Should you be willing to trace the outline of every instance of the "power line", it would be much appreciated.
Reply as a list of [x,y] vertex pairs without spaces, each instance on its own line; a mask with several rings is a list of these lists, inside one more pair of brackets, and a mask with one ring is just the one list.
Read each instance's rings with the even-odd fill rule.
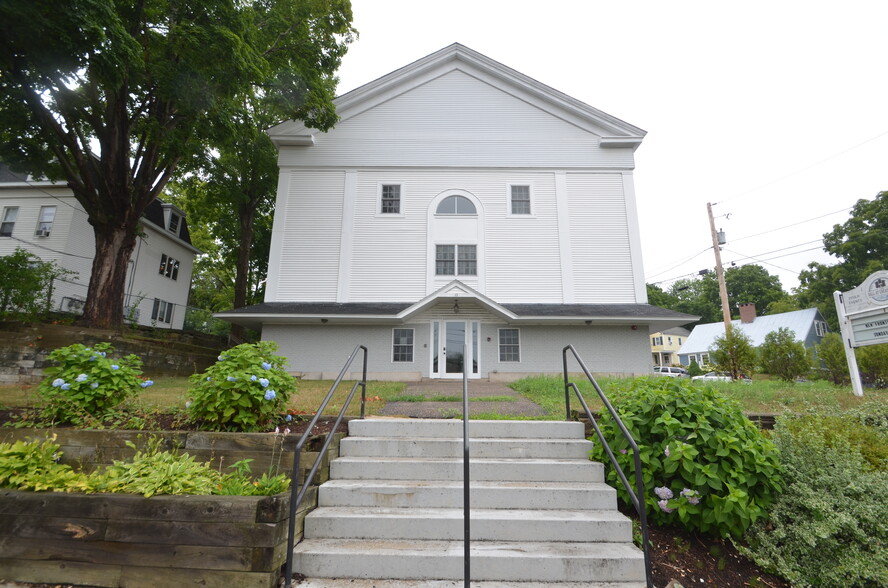
[[879,139],[884,136],[888,135],[888,130],[883,132],[851,147],[790,173],[773,180],[760,185],[756,187],[729,197],[716,204],[722,204],[734,199],[754,192],[800,174],[819,165],[827,162],[864,145]]
[[733,241],[737,241],[767,234],[816,220],[842,212],[846,212],[854,207],[848,207],[840,210],[829,213],[787,225],[751,235],[730,239]]
[[652,275],[651,278],[656,277],[673,269],[693,260],[694,259],[707,252],[711,248],[706,248],[700,252],[695,254],[671,267]]

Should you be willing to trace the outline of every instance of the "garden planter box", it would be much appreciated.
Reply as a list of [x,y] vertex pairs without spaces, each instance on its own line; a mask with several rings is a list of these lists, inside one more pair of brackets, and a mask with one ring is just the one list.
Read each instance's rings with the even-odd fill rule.
[[[266,497],[197,496],[143,496],[119,494],[38,493],[0,490],[0,579],[25,582],[60,583],[115,587],[214,586],[236,588],[276,586],[286,557],[289,505],[289,493]],[[267,470],[268,454],[276,443],[280,452],[281,436],[258,434],[176,432],[170,433],[141,433],[127,431],[25,430],[0,430],[0,440],[41,439],[55,432],[65,454],[63,461],[78,462],[87,467],[131,456],[134,451],[123,444],[128,439],[142,446],[152,434],[181,446],[181,451],[226,467],[241,459],[252,458],[253,473],[260,474]],[[316,506],[316,488],[309,489],[297,515],[297,542],[301,535],[303,517]],[[285,439],[281,469],[292,466],[292,449],[298,439]],[[302,456],[303,467],[310,467],[317,453]],[[338,455],[338,437],[328,454]]]

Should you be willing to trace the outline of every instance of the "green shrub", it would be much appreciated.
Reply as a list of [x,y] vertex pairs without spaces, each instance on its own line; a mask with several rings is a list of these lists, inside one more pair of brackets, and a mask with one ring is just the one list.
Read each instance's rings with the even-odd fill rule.
[[46,419],[79,425],[91,418],[102,418],[126,399],[136,394],[142,388],[150,386],[154,382],[141,379],[141,361],[135,354],[116,359],[107,356],[115,351],[109,343],[99,343],[90,348],[78,343],[54,350],[47,357],[60,365],[44,369],[45,377],[36,390],[45,403],[41,416]]
[[769,511],[769,516],[752,527],[745,537],[749,547],[743,551],[761,566],[783,576],[795,586],[813,586],[826,588],[879,587],[888,585],[888,476],[883,459],[879,468],[874,467],[871,451],[867,448],[875,438],[885,442],[885,431],[863,425],[855,416],[844,417],[844,423],[839,424],[834,416],[803,415],[781,419],[775,428],[774,439],[780,451],[787,487]]
[[25,321],[36,321],[50,311],[53,280],[57,278],[66,278],[77,273],[64,269],[55,261],[46,261],[18,246],[13,253],[0,257],[0,317],[7,318],[13,317]]
[[797,340],[793,331],[784,326],[775,331],[768,333],[759,349],[762,369],[766,373],[778,377],[784,381],[792,382],[809,371],[811,367],[811,362],[804,344]]
[[282,414],[291,393],[295,392],[297,381],[284,370],[285,359],[274,354],[278,346],[272,342],[264,341],[256,343],[239,345],[222,353],[218,361],[204,372],[191,377],[189,413],[191,418],[205,427],[217,430],[257,430],[268,425],[275,417]]
[[844,347],[841,336],[837,333],[827,333],[816,348],[816,353],[818,358],[822,364],[828,378],[834,385],[842,385],[849,381],[850,377],[848,363]]
[[[644,379],[625,382],[624,386],[608,392],[619,415],[639,447],[646,493],[645,501],[649,518],[657,524],[678,524],[688,529],[738,538],[757,519],[764,516],[775,495],[782,488],[776,448],[742,413],[738,404],[710,386],[700,388],[678,379],[664,378]],[[629,480],[634,482],[635,470],[632,453],[614,421],[604,412],[599,424]],[[607,480],[615,486],[621,499],[628,503],[628,497],[613,469],[608,467]],[[600,444],[596,442],[591,458],[610,464]]]
[[111,466],[86,474],[58,462],[62,452],[54,437],[43,441],[0,443],[0,487],[26,491],[46,491],[100,493],[134,493],[149,497],[160,494],[183,495],[271,495],[286,491],[291,481],[286,475],[265,473],[258,478],[253,479],[247,459],[233,464],[234,472],[223,475],[205,462],[196,462],[192,456],[176,451],[160,450],[161,441],[156,438],[149,439],[145,450],[140,450],[131,441],[126,444],[136,452],[130,460],[115,460]]
[[752,374],[758,362],[758,355],[749,337],[739,328],[733,328],[725,335],[716,337],[710,350],[710,359],[718,370],[728,372],[735,375],[740,374]]

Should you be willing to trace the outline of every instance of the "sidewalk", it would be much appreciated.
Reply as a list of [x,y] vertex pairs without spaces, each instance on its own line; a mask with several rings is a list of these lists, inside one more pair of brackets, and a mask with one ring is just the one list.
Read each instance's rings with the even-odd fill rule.
[[[408,382],[403,396],[423,396],[428,398],[443,397],[454,397],[460,400],[445,402],[437,401],[401,402],[390,402],[380,411],[379,415],[418,418],[454,418],[462,416],[463,406],[462,397],[463,393],[462,380],[425,380],[418,382]],[[504,383],[485,380],[469,380],[469,415],[492,413],[506,416],[525,417],[545,416],[546,412],[540,406],[521,396]],[[486,397],[508,397],[513,400],[481,400]]]

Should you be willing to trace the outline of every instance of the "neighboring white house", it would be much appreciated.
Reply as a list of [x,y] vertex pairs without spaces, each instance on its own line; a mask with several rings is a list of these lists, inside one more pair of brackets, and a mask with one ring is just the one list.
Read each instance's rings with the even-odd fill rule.
[[[777,331],[781,328],[786,328],[793,332],[797,341],[803,342],[806,348],[811,348],[819,344],[828,331],[827,324],[819,310],[815,308],[757,317],[754,304],[740,304],[741,319],[732,321],[732,327],[742,331],[750,340],[753,347],[759,347],[769,333]],[[689,366],[692,360],[701,365],[710,364],[710,351],[715,345],[715,338],[724,336],[725,330],[724,322],[696,325],[677,354],[682,366]]]
[[695,317],[647,305],[633,180],[634,156],[644,131],[571,98],[457,43],[335,99],[341,122],[326,134],[291,120],[268,131],[279,149],[280,171],[265,303],[218,314],[220,318],[262,330],[263,339],[277,341],[291,368],[305,377],[329,377],[338,372],[356,343],[369,347],[370,378],[408,379],[461,377],[465,365],[473,378],[514,379],[528,374],[560,372],[562,347],[573,344],[594,372],[646,375],[650,370],[649,333],[694,321]]
[[[95,249],[94,234],[86,213],[65,184],[36,180],[13,172],[0,163],[0,255],[9,255],[19,246],[46,261],[53,261],[77,274],[53,282],[53,308],[65,312],[81,313],[86,296]],[[126,286],[127,319],[145,325],[182,329],[190,286],[194,257],[199,252],[191,243],[184,213],[173,205],[154,200],[143,216],[142,235],[138,240],[129,264]]]

